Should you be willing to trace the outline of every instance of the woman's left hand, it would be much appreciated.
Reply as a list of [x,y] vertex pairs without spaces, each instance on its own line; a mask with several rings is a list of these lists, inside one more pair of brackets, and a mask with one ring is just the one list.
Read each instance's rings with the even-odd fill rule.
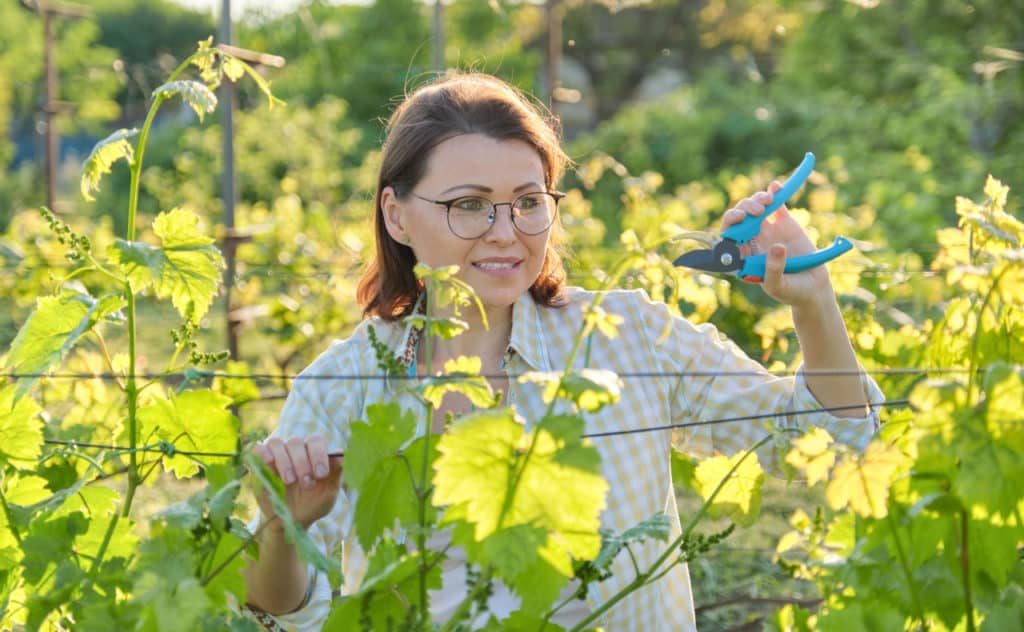
[[[818,266],[802,272],[783,274],[786,258],[809,254],[817,249],[804,230],[783,205],[763,221],[760,233],[750,242],[740,248],[743,256],[760,253],[766,253],[765,277],[762,284],[764,291],[777,301],[796,307],[811,304],[830,296],[833,292],[828,272],[824,266]],[[765,191],[761,191],[743,200],[724,214],[722,221],[722,231],[743,220],[746,215],[760,216],[772,199],[772,195],[781,188],[782,184],[774,180]]]

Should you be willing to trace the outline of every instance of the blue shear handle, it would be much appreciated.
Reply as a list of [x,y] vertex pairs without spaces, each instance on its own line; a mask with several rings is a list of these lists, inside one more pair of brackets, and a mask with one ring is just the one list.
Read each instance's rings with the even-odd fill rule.
[[813,153],[807,152],[803,160],[793,173],[773,196],[772,201],[759,216],[748,216],[740,222],[731,226],[721,233],[721,237],[730,239],[740,245],[747,243],[759,234],[762,221],[770,215],[787,201],[804,183],[813,170],[815,163],[815,157]]
[[[836,258],[852,249],[852,243],[844,237],[840,236],[829,247],[807,255],[793,257],[786,260],[784,272],[789,273],[801,272],[825,263]],[[765,276],[766,254],[760,254],[745,258],[743,265],[737,275],[745,281],[754,282],[762,282]]]

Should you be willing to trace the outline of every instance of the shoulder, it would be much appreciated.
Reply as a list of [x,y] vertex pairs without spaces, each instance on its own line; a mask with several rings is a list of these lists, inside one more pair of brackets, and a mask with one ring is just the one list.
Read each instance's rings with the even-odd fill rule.
[[362,320],[347,338],[335,340],[302,371],[300,375],[351,373],[376,367],[377,363],[373,341],[377,340],[389,349],[396,349],[403,333],[401,324],[384,321],[375,317]]
[[603,291],[594,291],[576,287],[568,287],[566,294],[566,302],[564,306],[556,309],[567,310],[570,314],[582,316],[592,305],[596,304],[606,313],[616,315],[627,320],[647,320],[657,314],[669,315],[669,309],[664,303],[652,300],[644,289],[615,289]]

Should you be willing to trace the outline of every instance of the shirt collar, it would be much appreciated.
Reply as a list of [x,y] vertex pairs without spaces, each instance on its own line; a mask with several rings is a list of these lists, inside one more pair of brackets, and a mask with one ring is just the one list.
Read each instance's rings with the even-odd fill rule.
[[[541,371],[551,371],[551,365],[545,331],[540,320],[539,307],[529,292],[524,292],[513,305],[512,327],[509,348],[521,357],[531,369]],[[394,350],[395,354],[407,373],[414,360],[422,329],[409,323]],[[422,315],[426,309],[426,302],[422,293],[413,312]]]

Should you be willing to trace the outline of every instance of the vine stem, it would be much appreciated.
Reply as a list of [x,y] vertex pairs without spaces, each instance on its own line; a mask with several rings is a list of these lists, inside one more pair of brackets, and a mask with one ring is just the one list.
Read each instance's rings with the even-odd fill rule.
[[889,513],[887,521],[894,541],[900,563],[906,579],[918,620],[925,622],[924,611],[913,575],[910,568],[909,563],[896,527],[892,513]]
[[[136,381],[136,364],[137,326],[135,296],[129,281],[125,280],[124,287],[127,303],[126,309],[129,351],[128,356],[129,366],[125,390],[127,397],[129,436],[129,459],[130,465],[127,489],[121,515],[129,517],[136,490],[141,482],[138,467],[138,458],[135,449],[137,445],[139,428],[137,419],[139,387]],[[137,142],[134,157],[129,167],[130,181],[126,238],[128,242],[134,241],[136,234],[136,225],[141,171],[148,138],[156,113],[168,96],[162,93],[155,98],[148,111]],[[213,50],[205,49],[192,54],[181,63],[170,75],[168,81],[173,81],[196,59],[217,53]]]
[[966,510],[960,510],[960,523],[962,540],[960,551],[960,559],[963,578],[965,609],[967,628],[967,632],[976,632],[977,628],[974,618],[974,612],[972,592],[970,577],[969,523],[969,518]]
[[493,574],[493,566],[488,566],[481,574],[481,575],[468,592],[466,597],[444,626],[439,629],[438,632],[453,632],[457,629],[458,623],[469,611],[478,596],[478,593],[484,589],[490,581]]
[[1012,267],[1007,265],[994,280],[992,286],[986,294],[980,307],[977,313],[977,321],[974,333],[971,338],[971,343],[969,360],[968,385],[968,396],[973,395],[975,376],[978,367],[977,349],[985,311],[988,306],[990,301],[1000,285],[1002,278]]
[[581,622],[571,629],[570,632],[581,632],[586,629],[587,625],[597,620],[606,612],[621,601],[627,596],[647,583],[660,567],[690,535],[695,527],[704,517],[717,496],[729,481],[745,460],[758,449],[772,439],[773,435],[769,434],[760,440],[745,453],[729,470],[688,523],[686,527],[658,558],[647,571],[636,576],[625,588],[605,602]]

